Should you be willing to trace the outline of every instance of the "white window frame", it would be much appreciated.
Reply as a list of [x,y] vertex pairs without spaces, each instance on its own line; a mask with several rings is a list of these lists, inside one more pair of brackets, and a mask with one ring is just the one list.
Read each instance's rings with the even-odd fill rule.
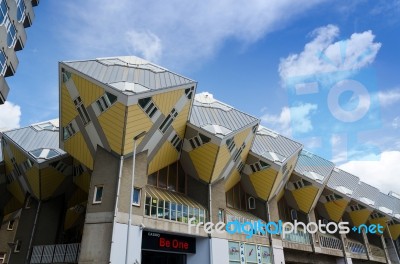
[[28,196],[25,204],[25,209],[30,209],[31,208],[32,198],[31,196]]
[[[95,185],[93,198],[93,204],[101,204],[102,202],[102,200],[104,192],[104,185]],[[99,201],[97,200],[96,199],[98,188],[99,190],[101,187],[102,191],[101,196]]]
[[15,242],[14,253],[16,253],[20,252],[20,249],[22,244],[21,240],[18,240]]
[[15,34],[16,35],[12,36],[12,41],[11,46],[10,44],[9,46],[7,41],[7,46],[10,48],[14,47],[16,42],[17,36],[17,30],[15,26],[12,22],[8,16],[6,17],[8,18],[6,18],[4,23],[7,31],[7,39],[8,41],[8,36],[10,33],[12,27],[14,27]]
[[0,6],[0,11],[2,14],[4,18],[3,17],[3,21],[1,21],[0,25],[2,25],[4,23],[8,16],[8,10],[7,1],[5,0],[0,0],[0,2],[2,5],[3,2],[6,10],[3,10],[1,7],[1,4]]
[[1,50],[0,52],[2,57],[3,55],[4,59],[4,64],[1,60],[0,63],[0,75],[4,76],[3,75],[5,74],[7,67],[7,58],[4,52]]
[[[141,193],[142,189],[137,187],[135,187],[133,188],[132,197],[132,205],[135,206],[140,207],[141,201]],[[139,194],[139,199],[137,203],[136,203],[133,201],[135,190],[138,190]]]
[[5,260],[6,262],[7,253],[5,252],[1,252],[0,255],[0,264],[6,263]]
[[[15,1],[17,5],[17,16],[16,16],[18,19],[18,11],[23,11],[20,13],[22,13],[21,19],[19,20],[18,21],[18,22],[22,22],[25,18],[26,8],[24,1],[25,0],[15,0]],[[21,6],[23,6],[23,10],[21,8]]]
[[[7,231],[11,231],[14,230],[15,220],[16,219],[13,219],[9,221],[7,227]],[[11,228],[10,226],[11,224]]]

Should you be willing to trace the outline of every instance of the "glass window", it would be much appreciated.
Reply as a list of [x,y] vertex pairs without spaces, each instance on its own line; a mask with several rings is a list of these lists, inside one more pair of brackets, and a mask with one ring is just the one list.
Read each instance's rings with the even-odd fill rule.
[[132,203],[133,205],[140,206],[140,202],[141,190],[140,188],[134,188],[133,192]]
[[150,216],[151,201],[151,197],[146,195],[145,204],[145,215]]
[[177,206],[177,220],[178,222],[182,222],[183,218],[182,220],[182,205],[180,204],[178,205]]
[[163,200],[159,200],[158,204],[157,217],[160,218],[164,218],[164,202]]
[[25,7],[24,0],[16,0],[17,6],[17,19],[20,23],[25,17]]
[[225,222],[225,213],[223,209],[219,209],[218,212],[218,221],[221,222]]
[[184,205],[183,206],[183,221],[184,223],[188,223],[188,206]]
[[164,218],[169,220],[170,218],[171,220],[171,205],[169,201],[165,201],[165,211]]
[[4,53],[3,51],[0,51],[0,75],[4,75],[5,72],[7,67],[5,54]]
[[171,217],[170,219],[174,221],[177,221],[177,215],[176,210],[177,208],[177,204],[172,202],[171,205]]
[[261,256],[262,264],[268,264],[272,263],[271,254],[270,248],[269,247],[261,246]]
[[229,259],[230,263],[240,263],[240,252],[239,243],[237,242],[230,242],[228,243],[229,251]]
[[3,23],[7,15],[8,9],[6,2],[6,0],[0,0],[0,24],[4,24]]
[[16,37],[16,30],[14,25],[10,20],[7,16],[7,18],[5,22],[5,26],[7,30],[7,43],[9,48],[13,47],[15,45]]
[[13,230],[14,228],[15,220],[10,220],[7,227],[7,230]]
[[15,253],[20,252],[22,244],[23,243],[19,240],[17,240],[16,243],[14,250]]
[[95,204],[97,203],[101,203],[102,201],[103,190],[103,186],[99,185],[100,186],[95,186],[93,202]]
[[246,256],[246,263],[257,263],[257,253],[256,246],[253,244],[246,244],[245,248]]
[[166,167],[164,168],[159,171],[158,186],[158,187],[166,189],[167,185],[167,181],[168,167]]
[[152,217],[156,217],[157,215],[156,216],[157,208],[157,202],[158,202],[157,198],[152,198],[151,203],[151,215]]

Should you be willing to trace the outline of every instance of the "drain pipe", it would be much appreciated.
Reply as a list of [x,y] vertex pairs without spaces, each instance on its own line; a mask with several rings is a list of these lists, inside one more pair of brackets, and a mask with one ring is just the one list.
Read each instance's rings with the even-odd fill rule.
[[29,263],[29,258],[31,254],[30,253],[32,247],[33,239],[36,229],[36,227],[41,206],[41,201],[39,200],[34,221],[34,225],[33,226],[31,235],[30,240],[26,257],[26,259],[25,263]]
[[[212,222],[212,202],[211,187],[211,183],[208,184],[209,198],[208,196],[209,202],[209,221]],[[210,264],[213,264],[213,256],[212,243],[212,239],[211,234],[208,234],[209,240],[209,254],[210,252],[209,256]]]

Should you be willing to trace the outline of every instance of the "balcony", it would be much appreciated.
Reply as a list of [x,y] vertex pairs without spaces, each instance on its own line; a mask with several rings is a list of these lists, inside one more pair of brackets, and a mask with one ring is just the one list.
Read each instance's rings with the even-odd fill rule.
[[385,251],[381,248],[377,246],[370,244],[369,243],[370,249],[370,259],[377,262],[386,263],[386,258]]
[[31,259],[30,264],[38,263],[78,263],[79,254],[80,248],[80,243],[74,243],[72,244],[67,244],[45,245],[41,245],[33,247]]
[[[286,233],[284,238],[282,239],[286,241],[300,244],[311,245],[311,240],[310,235],[306,232],[300,229],[297,229],[297,232]],[[290,229],[285,227],[285,231],[287,232],[291,230]]]
[[319,233],[319,242],[321,247],[326,248],[338,250],[343,250],[343,248],[341,240],[332,235],[324,234]]

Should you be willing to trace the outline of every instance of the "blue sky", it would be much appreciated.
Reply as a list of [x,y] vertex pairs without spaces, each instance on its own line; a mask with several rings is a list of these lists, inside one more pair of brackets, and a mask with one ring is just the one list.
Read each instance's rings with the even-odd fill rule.
[[[101,6],[94,0],[76,1],[41,1],[39,6],[35,8],[36,17],[32,27],[27,29],[28,40],[24,49],[17,53],[20,63],[15,76],[7,78],[11,91],[6,105],[0,107],[0,129],[8,129],[58,117],[58,61],[125,55],[134,55],[146,58],[167,68],[198,81],[198,92],[209,91],[216,98],[241,110],[261,118],[263,125],[296,139],[304,144],[306,148],[326,158],[334,161],[343,168],[357,175],[367,182],[378,186],[386,192],[393,188],[393,176],[400,177],[400,79],[398,75],[400,71],[400,37],[400,1],[332,1],[322,0],[300,1],[293,0],[249,1],[208,0],[188,3],[182,0],[162,1],[124,0],[103,2]],[[393,189],[400,193],[400,184]]]

